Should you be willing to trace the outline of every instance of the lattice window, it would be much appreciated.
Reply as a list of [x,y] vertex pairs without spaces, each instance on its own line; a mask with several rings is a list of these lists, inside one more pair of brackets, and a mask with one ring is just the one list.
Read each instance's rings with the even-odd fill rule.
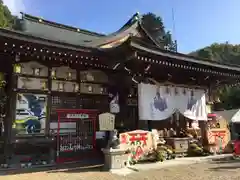
[[63,97],[62,106],[63,109],[76,109],[77,107],[77,97],[73,96],[74,97],[69,97],[65,96],[67,97]]
[[56,96],[53,96],[52,99],[52,104],[60,104],[61,102],[61,101],[60,97]]

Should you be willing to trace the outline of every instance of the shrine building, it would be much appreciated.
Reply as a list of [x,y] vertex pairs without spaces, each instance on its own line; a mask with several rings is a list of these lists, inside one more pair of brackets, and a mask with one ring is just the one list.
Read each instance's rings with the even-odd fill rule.
[[[130,130],[169,127],[174,125],[175,111],[178,107],[180,114],[177,112],[180,125],[187,124],[186,120],[199,115],[185,116],[181,112],[181,104],[169,102],[170,95],[185,97],[188,93],[192,96],[199,94],[195,89],[200,90],[207,94],[200,107],[205,108],[206,102],[212,101],[211,96],[212,92],[222,85],[233,85],[239,83],[240,67],[236,66],[198,58],[179,53],[161,49],[158,43],[153,39],[142,25],[141,17],[137,12],[118,30],[108,35],[93,32],[53,22],[26,14],[22,14],[22,18],[18,23],[18,30],[0,29],[1,89],[2,101],[0,105],[1,119],[1,164],[7,164],[12,167],[22,164],[36,165],[50,163],[70,161],[77,161],[81,159],[92,159],[97,161],[101,156],[98,133],[98,115],[105,112],[115,113],[115,128],[122,132]],[[151,95],[144,97],[148,94],[145,87],[152,88],[159,87],[155,99]],[[153,98],[153,103],[145,107],[144,99]],[[157,113],[147,114],[148,108]],[[167,121],[159,121],[165,118],[173,120]],[[167,113],[162,115],[159,111]],[[166,111],[171,106],[172,110]],[[189,113],[194,108],[190,107]]]

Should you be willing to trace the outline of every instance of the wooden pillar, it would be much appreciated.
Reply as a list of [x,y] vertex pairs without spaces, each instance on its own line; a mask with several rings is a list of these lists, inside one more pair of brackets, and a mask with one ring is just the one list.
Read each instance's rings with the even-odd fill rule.
[[[119,97],[119,101],[120,111],[118,114],[115,114],[115,120],[116,124],[118,124],[121,129],[124,127],[124,130],[126,130],[126,128],[129,128],[127,124],[126,126],[127,109],[128,108],[127,101],[126,97],[127,97],[123,89],[122,90],[120,86],[117,87],[117,92]],[[122,125],[123,123],[123,126]]]
[[135,125],[135,129],[139,129],[139,121],[138,110],[138,106],[134,106],[134,111]]
[[180,135],[181,128],[180,119],[180,112],[178,111],[176,111],[174,115],[175,116],[176,128],[176,133],[179,138]]
[[[208,127],[208,122],[206,121],[199,121],[199,126],[201,130],[202,141],[202,145],[204,146],[208,146],[209,142],[208,141],[208,133],[207,135]],[[210,85],[209,84],[208,91],[208,101],[211,101],[212,99],[212,89]]]
[[208,125],[206,121],[199,121],[199,126],[201,130],[202,141],[202,145],[204,146],[208,146],[208,140],[207,131],[207,127]]
[[138,99],[138,85],[137,88],[135,90],[135,94],[134,94],[136,98],[136,103],[137,103],[135,107],[134,105],[135,113],[135,129],[139,129],[139,110],[138,106],[139,108],[138,104],[139,106]]
[[47,85],[49,87],[47,87],[48,89],[47,104],[46,120],[45,125],[45,134],[48,135],[50,134],[50,127],[51,115],[52,99],[51,91],[52,87],[52,79],[51,72],[52,74],[52,69],[50,66],[48,69],[48,81]]
[[8,69],[6,76],[6,94],[7,98],[6,107],[6,115],[4,119],[4,141],[5,139],[4,148],[4,152],[6,160],[6,163],[8,163],[8,161],[12,154],[12,141],[14,140],[14,136],[13,136],[15,132],[13,134],[12,129],[13,121],[15,120],[16,112],[16,99],[17,95],[16,92],[17,78],[14,73],[14,68],[13,64],[14,60],[14,56],[13,55],[9,61],[10,63],[6,65],[6,69],[7,67]]
[[81,78],[80,70],[78,69],[76,69],[76,78],[78,86],[77,99],[77,104],[76,102],[77,108],[81,108],[80,109],[82,108],[81,97],[81,92],[80,94],[81,88],[81,80],[82,76]]
[[147,121],[148,129],[150,131],[152,131],[152,121],[150,120]]

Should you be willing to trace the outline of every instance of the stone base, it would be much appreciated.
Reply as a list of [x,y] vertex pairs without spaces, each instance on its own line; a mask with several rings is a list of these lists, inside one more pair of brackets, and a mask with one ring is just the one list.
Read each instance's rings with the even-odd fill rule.
[[105,159],[104,166],[104,170],[119,169],[123,169],[122,168],[126,167],[126,166],[128,159],[128,155],[130,154],[126,154],[126,150],[118,149],[102,149],[102,150],[104,154]]
[[175,149],[175,153],[178,154],[182,154],[187,153],[189,146],[190,138],[165,138],[166,142],[166,144],[171,146]]

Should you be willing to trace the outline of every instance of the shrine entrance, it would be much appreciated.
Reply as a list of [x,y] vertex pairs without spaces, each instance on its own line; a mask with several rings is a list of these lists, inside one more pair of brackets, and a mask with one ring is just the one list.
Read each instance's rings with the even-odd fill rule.
[[85,159],[93,157],[96,153],[96,128],[95,123],[98,114],[96,110],[74,109],[58,109],[57,112],[58,116],[57,139],[57,157],[56,159],[57,163],[72,162],[80,161]]

